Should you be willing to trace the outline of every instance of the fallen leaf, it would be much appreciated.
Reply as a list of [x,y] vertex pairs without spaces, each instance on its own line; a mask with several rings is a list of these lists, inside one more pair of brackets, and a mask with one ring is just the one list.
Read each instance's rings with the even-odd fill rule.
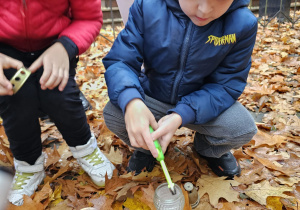
[[44,183],[50,182],[48,183],[50,183],[54,180],[60,176],[64,173],[68,171],[69,169],[69,165],[65,165],[64,167],[60,168],[60,169],[57,173],[52,176],[54,177],[50,177],[46,176],[45,180],[44,178]]
[[251,201],[247,199],[243,199],[241,202],[237,203],[236,202],[236,206],[238,206],[242,209],[249,210],[261,210],[266,209],[265,206],[263,206],[254,201]]
[[104,153],[105,155],[112,163],[117,164],[122,164],[123,160],[123,155],[118,148],[114,148],[112,145],[108,154],[106,153]]
[[68,161],[67,159],[72,156],[72,154],[70,150],[69,151],[69,147],[65,141],[63,141],[59,146],[57,150],[60,156],[60,162],[59,160],[60,166],[62,166],[66,165]]
[[236,181],[232,180],[226,180],[225,181],[226,177],[213,177],[205,175],[202,175],[197,181],[197,182],[196,186],[199,187],[199,191],[198,191],[200,199],[206,192],[209,196],[209,199],[211,204],[215,207],[218,203],[219,198],[225,198],[228,202],[239,201],[238,197],[239,193],[232,189],[232,186],[237,186],[241,184]]
[[177,173],[178,172],[170,171],[169,173],[173,182],[175,183],[183,179],[184,176]]
[[142,171],[141,173],[136,176],[135,176],[133,172],[132,172],[125,174],[121,175],[120,178],[124,178],[130,180],[142,182],[150,181],[149,182],[153,181],[153,179],[158,178],[165,178],[164,174],[163,173],[158,166],[155,166],[153,170],[150,172],[146,171]]
[[275,187],[271,186],[269,182],[266,180],[263,181],[257,184],[253,184],[248,187],[245,191],[246,196],[247,195],[254,200],[262,205],[267,205],[267,197],[272,196],[281,197],[290,199],[294,199],[293,197],[283,194],[283,192],[292,191],[293,191],[293,188],[291,187],[283,186]]
[[124,207],[129,209],[136,210],[134,209],[139,210],[151,210],[151,208],[145,204],[146,203],[141,202],[140,197],[142,196],[142,192],[141,191],[137,191],[134,195],[134,196],[132,199],[131,197],[127,198],[125,202],[123,204]]
[[224,203],[218,203],[216,207],[218,210],[241,210],[243,209],[233,203],[226,202]]
[[267,203],[266,207],[271,210],[282,210],[283,205],[280,200],[281,199],[280,197],[270,196],[268,197],[267,198]]
[[300,177],[292,177],[282,176],[278,176],[280,177],[275,177],[275,181],[279,182],[281,184],[287,185],[291,187],[296,184],[300,182]]
[[48,168],[50,165],[54,165],[56,163],[60,160],[60,155],[56,148],[56,146],[55,144],[53,149],[51,148],[46,148],[44,155],[45,153],[45,168]]
[[[46,183],[41,190],[35,193],[33,199],[34,202],[38,203],[42,203],[43,200],[47,199],[51,196],[53,192],[49,184],[50,183]],[[49,200],[46,206],[48,206],[49,201],[50,202]]]
[[84,198],[78,199],[77,196],[70,195],[66,198],[70,201],[68,204],[68,206],[73,208],[74,209],[81,209],[87,207],[89,207],[87,200]]
[[271,146],[275,145],[278,146],[286,141],[286,137],[278,135],[270,135],[269,133],[258,130],[257,134],[252,138],[255,142],[255,143],[254,147],[258,147],[262,145],[267,145]]
[[112,209],[112,204],[114,200],[113,199],[108,197],[109,196],[99,196],[101,197],[91,199],[87,202],[89,202],[93,204],[93,208],[97,209],[110,210]]
[[24,202],[23,205],[19,206],[16,206],[10,203],[7,209],[8,210],[28,210],[26,209],[35,210],[43,210],[44,208],[42,204],[38,202],[33,201],[29,196],[24,195],[23,198]]
[[[268,153],[269,148],[264,148],[267,149],[260,153],[258,153],[249,149],[246,149],[245,152],[249,155],[253,157],[267,167],[271,169],[279,171],[287,175],[291,175],[300,171],[300,165],[298,164],[299,160],[299,157],[293,154],[290,154],[290,157],[285,159],[281,156],[275,155]],[[263,148],[259,148],[255,150],[262,149]],[[281,161],[281,163],[280,163],[276,161]]]
[[49,209],[54,210],[63,210],[61,209],[66,210],[73,210],[73,208],[69,206],[68,207],[69,201],[67,198],[66,200],[64,200],[61,202],[55,205],[50,204],[49,207]]
[[112,178],[110,179],[106,179],[105,184],[105,192],[108,194],[112,195],[116,195],[115,189],[121,186],[123,186],[127,184],[128,182],[129,184],[129,180],[126,179],[121,177],[122,176],[118,177],[116,173],[118,172],[114,172],[114,174]]
[[140,198],[141,201],[149,206],[151,210],[155,210],[156,209],[153,202],[154,193],[154,189],[151,183],[150,183],[148,187],[147,188],[143,187],[142,186],[141,190],[143,193],[143,194]]
[[51,200],[50,207],[58,206],[56,205],[59,204],[59,203],[64,201],[63,200],[61,197],[62,186],[61,184],[57,186],[56,186],[54,191],[52,195],[51,196]]
[[[118,200],[122,197],[126,197],[124,198],[128,197],[126,196],[129,190],[133,187],[137,186],[139,184],[135,182],[131,182],[129,183],[128,183],[123,186],[121,186],[115,189],[114,191],[117,191],[117,194],[116,200]],[[119,189],[121,188],[121,190]],[[118,190],[120,190],[119,192]]]
[[73,189],[77,188],[74,186],[77,184],[77,180],[71,180],[59,178],[58,180],[57,178],[57,184],[58,182],[61,186],[62,184],[62,188],[61,195],[64,197],[68,197],[66,196],[71,195],[75,193],[75,190]]
[[204,194],[202,198],[200,198],[200,202],[199,202],[198,206],[197,206],[193,209],[198,210],[215,210],[215,208],[213,208],[209,201],[209,197],[208,194]]
[[241,174],[239,177],[235,177],[235,180],[240,183],[246,184],[248,185],[260,180],[262,180],[264,177],[261,176],[262,171],[264,167],[261,163],[254,159],[252,162],[250,160],[246,159],[242,161],[240,161],[240,164],[243,169],[241,172]]

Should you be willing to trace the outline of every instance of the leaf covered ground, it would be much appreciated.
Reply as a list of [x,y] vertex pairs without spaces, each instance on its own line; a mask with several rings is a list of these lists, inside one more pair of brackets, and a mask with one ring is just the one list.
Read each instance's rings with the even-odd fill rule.
[[[281,24],[279,30],[277,21],[272,21],[266,29],[259,25],[257,40],[252,57],[253,61],[246,88],[239,100],[252,114],[257,120],[258,132],[248,144],[233,152],[240,163],[242,168],[242,175],[232,180],[226,180],[222,177],[216,177],[207,166],[205,161],[198,156],[193,149],[193,131],[183,128],[177,131],[173,138],[165,157],[165,161],[174,182],[181,186],[186,182],[192,182],[197,188],[201,201],[196,209],[207,210],[213,209],[226,210],[251,209],[300,209],[300,117],[300,22],[296,23],[293,29],[290,24]],[[154,192],[157,186],[165,181],[161,168],[158,163],[151,173],[144,172],[137,176],[126,173],[125,168],[133,151],[116,136],[106,128],[102,115],[103,109],[108,100],[107,89],[104,78],[105,70],[101,61],[109,50],[112,44],[103,37],[98,36],[96,41],[85,54],[81,55],[78,67],[77,81],[82,91],[94,108],[86,112],[88,122],[98,141],[98,145],[108,158],[116,167],[113,178],[106,181],[105,188],[96,187],[74,159],[61,135],[53,123],[49,120],[41,121],[43,148],[46,155],[45,167],[47,176],[34,195],[30,197],[24,197],[25,202],[22,207],[9,206],[8,209],[48,209],[57,210],[80,209],[91,206],[95,209],[155,209],[153,203]],[[9,144],[2,125],[0,131],[0,165],[11,167],[13,163],[13,158],[9,148]],[[113,33],[110,27],[105,30],[101,30],[101,34],[113,41]],[[187,202],[184,209],[191,209]],[[188,194],[184,192],[187,201]],[[299,19],[299,10],[296,15]]]

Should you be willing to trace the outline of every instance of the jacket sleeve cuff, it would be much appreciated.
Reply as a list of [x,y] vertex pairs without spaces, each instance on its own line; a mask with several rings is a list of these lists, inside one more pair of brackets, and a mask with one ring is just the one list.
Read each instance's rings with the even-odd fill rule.
[[126,107],[128,103],[132,100],[136,98],[141,99],[143,102],[144,100],[141,95],[136,88],[128,88],[121,92],[118,98],[118,104],[121,109],[123,113],[124,116],[126,108]]
[[56,42],[60,42],[63,45],[67,52],[69,57],[69,60],[71,60],[76,57],[76,56],[78,53],[78,48],[76,44],[69,38],[65,36],[61,36],[60,38],[56,40]]
[[179,127],[181,127],[188,124],[192,124],[194,123],[196,119],[195,112],[191,107],[185,104],[178,104],[175,108],[168,110],[167,114],[172,114],[170,113],[175,112],[181,116],[182,120],[182,125]]

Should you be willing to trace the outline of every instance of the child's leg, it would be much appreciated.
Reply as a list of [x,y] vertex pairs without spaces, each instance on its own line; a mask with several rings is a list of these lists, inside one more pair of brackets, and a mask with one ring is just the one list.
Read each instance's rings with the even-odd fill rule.
[[237,102],[230,107],[230,108],[223,112],[220,116],[213,120],[205,124],[201,125],[187,125],[186,127],[196,131],[194,142],[194,146],[198,153],[204,156],[218,158],[227,152],[234,148],[238,148],[250,141],[257,131],[255,123],[252,117],[248,111],[238,102]]
[[[21,161],[25,161],[30,164],[34,164],[37,159],[41,154],[42,150],[41,137],[40,138],[41,133],[40,126],[38,118],[38,111],[39,103],[38,99],[36,83],[34,74],[33,76],[32,74],[20,90],[15,95],[9,96],[0,96],[0,114],[3,120],[3,124],[5,129],[6,134],[10,143],[10,148],[13,154],[16,159]],[[9,79],[13,76],[16,70],[10,69],[5,71],[5,76]]]
[[73,155],[81,166],[89,175],[95,184],[99,186],[105,186],[105,175],[107,174],[109,180],[112,176],[114,168],[115,169],[114,165],[110,162],[100,150],[97,145],[97,141],[95,137],[91,132],[88,124],[83,106],[79,96],[79,90],[74,79],[76,63],[74,61],[71,65],[69,80],[65,88],[62,92],[56,88],[52,90],[39,90],[39,94],[41,106],[41,109],[50,116],[68,144]]
[[[225,169],[223,175],[235,175],[239,173],[240,169],[234,157],[229,153],[230,149],[240,147],[244,144],[248,143],[257,131],[256,126],[252,117],[248,112],[240,103],[237,102],[217,118],[203,125],[186,125],[186,127],[196,131],[196,135],[194,141],[194,145],[198,153],[204,156],[213,157],[213,162],[222,156],[221,161],[226,163],[221,166]],[[117,107],[113,105],[109,102],[106,106],[103,113],[107,127],[126,143],[130,146],[130,143],[127,132],[122,111]],[[146,96],[145,103],[154,115],[157,121],[166,114],[167,110],[174,108],[174,105],[167,104]],[[141,157],[134,153],[129,162],[130,167],[131,162],[135,161],[133,165],[138,166],[138,163],[142,162]],[[138,147],[137,150],[148,155],[152,153],[148,151]],[[146,166],[135,167],[138,168],[143,168]],[[148,157],[143,161],[146,163]]]
[[230,107],[230,108],[223,112],[220,116],[213,120],[205,124],[199,125],[187,125],[187,127],[196,131],[196,134],[194,140],[194,146],[196,150],[203,158],[207,160],[209,166],[216,175],[221,176],[227,176],[231,178],[235,176],[240,174],[241,170],[239,163],[229,150],[234,148],[238,148],[250,141],[257,131],[257,129],[253,119],[248,111],[238,102],[237,102]]
[[[58,129],[61,133],[69,146],[75,146],[82,145],[86,144],[91,137],[90,129],[88,124],[83,106],[79,96],[80,91],[79,90],[74,79],[75,71],[74,65],[70,72],[69,80],[65,88],[62,92],[56,88],[52,90],[39,90],[39,95],[41,106],[43,112],[47,113],[54,122]],[[41,76],[42,72],[41,70],[39,76]]]
[[[18,160],[27,162],[33,165],[41,154],[42,150],[41,137],[40,139],[41,132],[38,117],[38,113],[39,101],[37,92],[38,86],[38,82],[36,79],[36,74],[32,74],[17,93],[11,96],[0,96],[0,115],[2,118],[6,134],[10,143],[10,148],[14,156]],[[38,52],[34,54],[22,52],[7,45],[0,44],[0,52],[15,59],[22,61],[25,66],[29,66],[31,62],[42,52]],[[10,80],[17,70],[15,69],[8,69],[3,72],[8,80]]]
[[[18,206],[23,204],[23,195],[31,196],[45,177],[44,168],[44,155],[42,155],[41,132],[38,117],[38,110],[39,104],[37,90],[37,84],[35,75],[31,75],[30,77],[18,92],[12,96],[0,96],[0,111],[4,127],[10,143],[10,148],[14,156],[14,164],[16,172],[13,179],[11,191],[8,196],[8,200],[13,204]],[[8,79],[17,71],[10,69],[5,71],[6,76]]]

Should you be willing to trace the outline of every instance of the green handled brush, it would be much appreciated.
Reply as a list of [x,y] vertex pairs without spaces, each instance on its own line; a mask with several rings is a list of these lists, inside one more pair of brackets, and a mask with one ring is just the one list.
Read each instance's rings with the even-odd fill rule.
[[[158,152],[158,156],[157,156],[156,160],[160,162],[162,168],[168,184],[168,187],[173,195],[177,194],[176,193],[175,187],[173,182],[172,181],[169,173],[167,169],[166,165],[164,161],[164,155],[160,144],[158,140],[156,140],[155,139],[154,144]],[[153,131],[153,128],[150,126],[149,125],[150,133],[154,132]]]

